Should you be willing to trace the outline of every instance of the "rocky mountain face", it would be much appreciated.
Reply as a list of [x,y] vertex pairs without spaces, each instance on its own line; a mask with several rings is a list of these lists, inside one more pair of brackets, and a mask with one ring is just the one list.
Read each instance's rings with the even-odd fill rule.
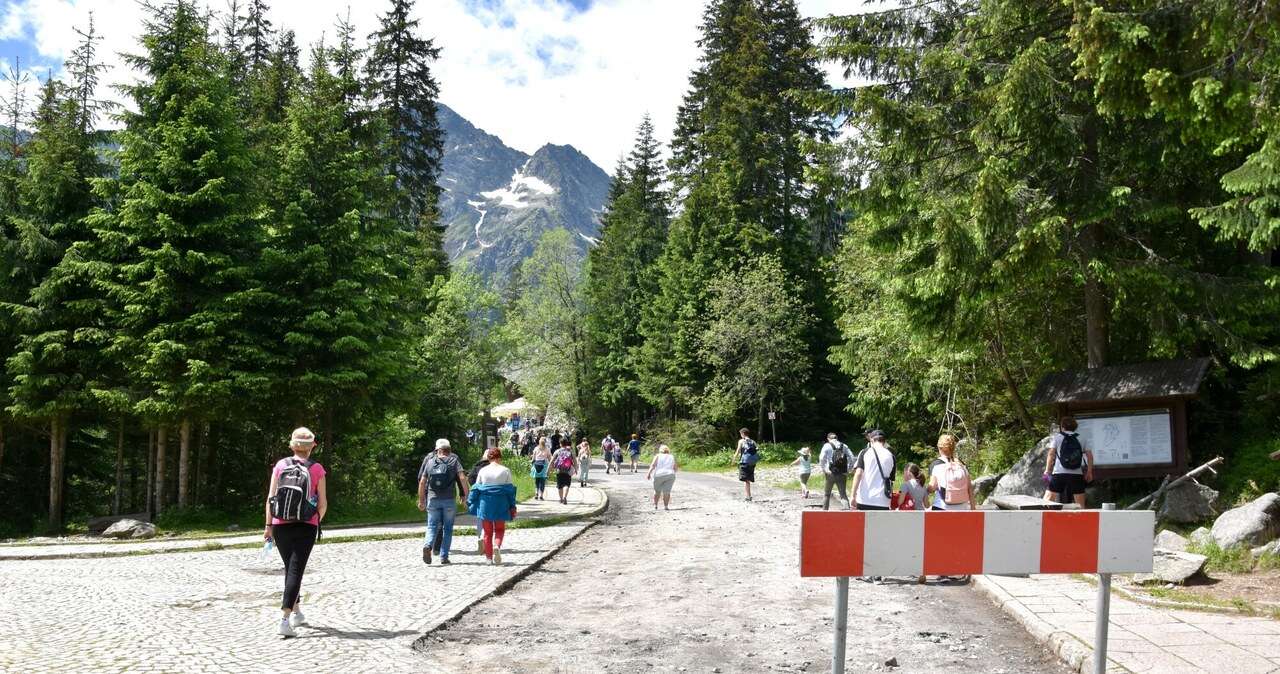
[[439,105],[439,122],[445,134],[440,203],[441,217],[446,224],[445,249],[454,265],[466,263],[494,285],[500,285],[524,259],[530,256],[544,232],[554,229],[568,229],[583,252],[597,238],[599,217],[607,197],[611,177],[574,147],[547,144],[530,156],[509,147],[498,138],[479,129],[446,106]]

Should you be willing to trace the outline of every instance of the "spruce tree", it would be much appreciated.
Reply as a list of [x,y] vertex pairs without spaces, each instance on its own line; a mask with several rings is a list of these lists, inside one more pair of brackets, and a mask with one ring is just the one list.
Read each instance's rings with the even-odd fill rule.
[[[5,84],[6,92],[0,99],[0,303],[23,302],[28,285],[22,283],[20,273],[19,243],[14,225],[14,218],[19,212],[19,189],[23,170],[20,126],[25,120],[27,105],[26,89],[29,79],[22,70],[20,60],[15,58],[11,66],[0,72],[0,78]],[[0,467],[3,467],[9,401],[8,392],[10,382],[4,368],[0,366]],[[0,310],[0,349],[5,353],[13,353],[17,332],[16,317],[12,311]]]
[[380,19],[380,29],[369,36],[371,44],[367,65],[369,94],[387,126],[383,150],[387,173],[392,177],[394,193],[390,208],[391,215],[403,228],[417,234],[416,246],[410,251],[417,284],[424,294],[436,276],[447,273],[448,260],[443,251],[443,227],[437,209],[439,190],[438,184],[443,152],[443,133],[438,124],[437,104],[439,88],[431,69],[441,52],[432,40],[418,37],[419,20],[410,18],[414,0],[391,0],[391,7]]
[[632,428],[640,421],[639,379],[634,364],[635,352],[641,345],[640,318],[656,292],[656,274],[653,268],[666,238],[670,215],[665,185],[666,177],[652,123],[646,114],[638,130],[634,148],[615,174],[601,224],[599,244],[588,251],[587,283],[588,303],[587,327],[592,345],[594,377],[611,426]]
[[[257,292],[251,288],[251,264],[260,246],[261,232],[247,216],[250,157],[223,61],[196,6],[188,0],[177,0],[153,9],[142,39],[143,53],[127,58],[143,77],[127,89],[135,109],[121,116],[127,125],[120,135],[120,165],[118,181],[99,185],[104,196],[117,195],[118,204],[112,210],[95,212],[89,220],[102,240],[102,254],[110,266],[99,282],[117,308],[120,329],[113,335],[110,352],[127,364],[133,387],[140,391],[136,411],[158,429],[158,445],[163,447],[170,424],[179,426],[179,505],[187,505],[191,430],[197,421],[235,410],[241,388],[254,390],[264,358],[260,336],[245,329]],[[163,495],[163,475],[156,490]]]

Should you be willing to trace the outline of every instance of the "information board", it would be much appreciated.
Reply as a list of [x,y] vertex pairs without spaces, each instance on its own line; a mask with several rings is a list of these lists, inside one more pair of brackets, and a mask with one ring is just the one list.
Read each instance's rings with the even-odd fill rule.
[[1085,445],[1093,453],[1097,467],[1173,463],[1171,414],[1167,408],[1118,414],[1077,415],[1079,434]]

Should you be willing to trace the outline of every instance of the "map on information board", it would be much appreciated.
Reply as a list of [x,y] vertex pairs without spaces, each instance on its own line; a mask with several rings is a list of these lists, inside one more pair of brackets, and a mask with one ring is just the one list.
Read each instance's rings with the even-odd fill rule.
[[1097,467],[1173,463],[1170,414],[1167,409],[1118,414],[1107,416],[1078,416],[1078,432],[1086,447],[1093,452]]

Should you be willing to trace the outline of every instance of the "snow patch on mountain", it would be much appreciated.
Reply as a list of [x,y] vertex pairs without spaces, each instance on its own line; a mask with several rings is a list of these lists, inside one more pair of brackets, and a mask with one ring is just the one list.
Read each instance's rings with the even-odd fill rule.
[[479,193],[487,199],[497,200],[501,206],[512,208],[526,208],[532,205],[525,198],[534,195],[552,195],[556,192],[555,188],[540,178],[526,175],[521,170],[517,170],[507,187]]

